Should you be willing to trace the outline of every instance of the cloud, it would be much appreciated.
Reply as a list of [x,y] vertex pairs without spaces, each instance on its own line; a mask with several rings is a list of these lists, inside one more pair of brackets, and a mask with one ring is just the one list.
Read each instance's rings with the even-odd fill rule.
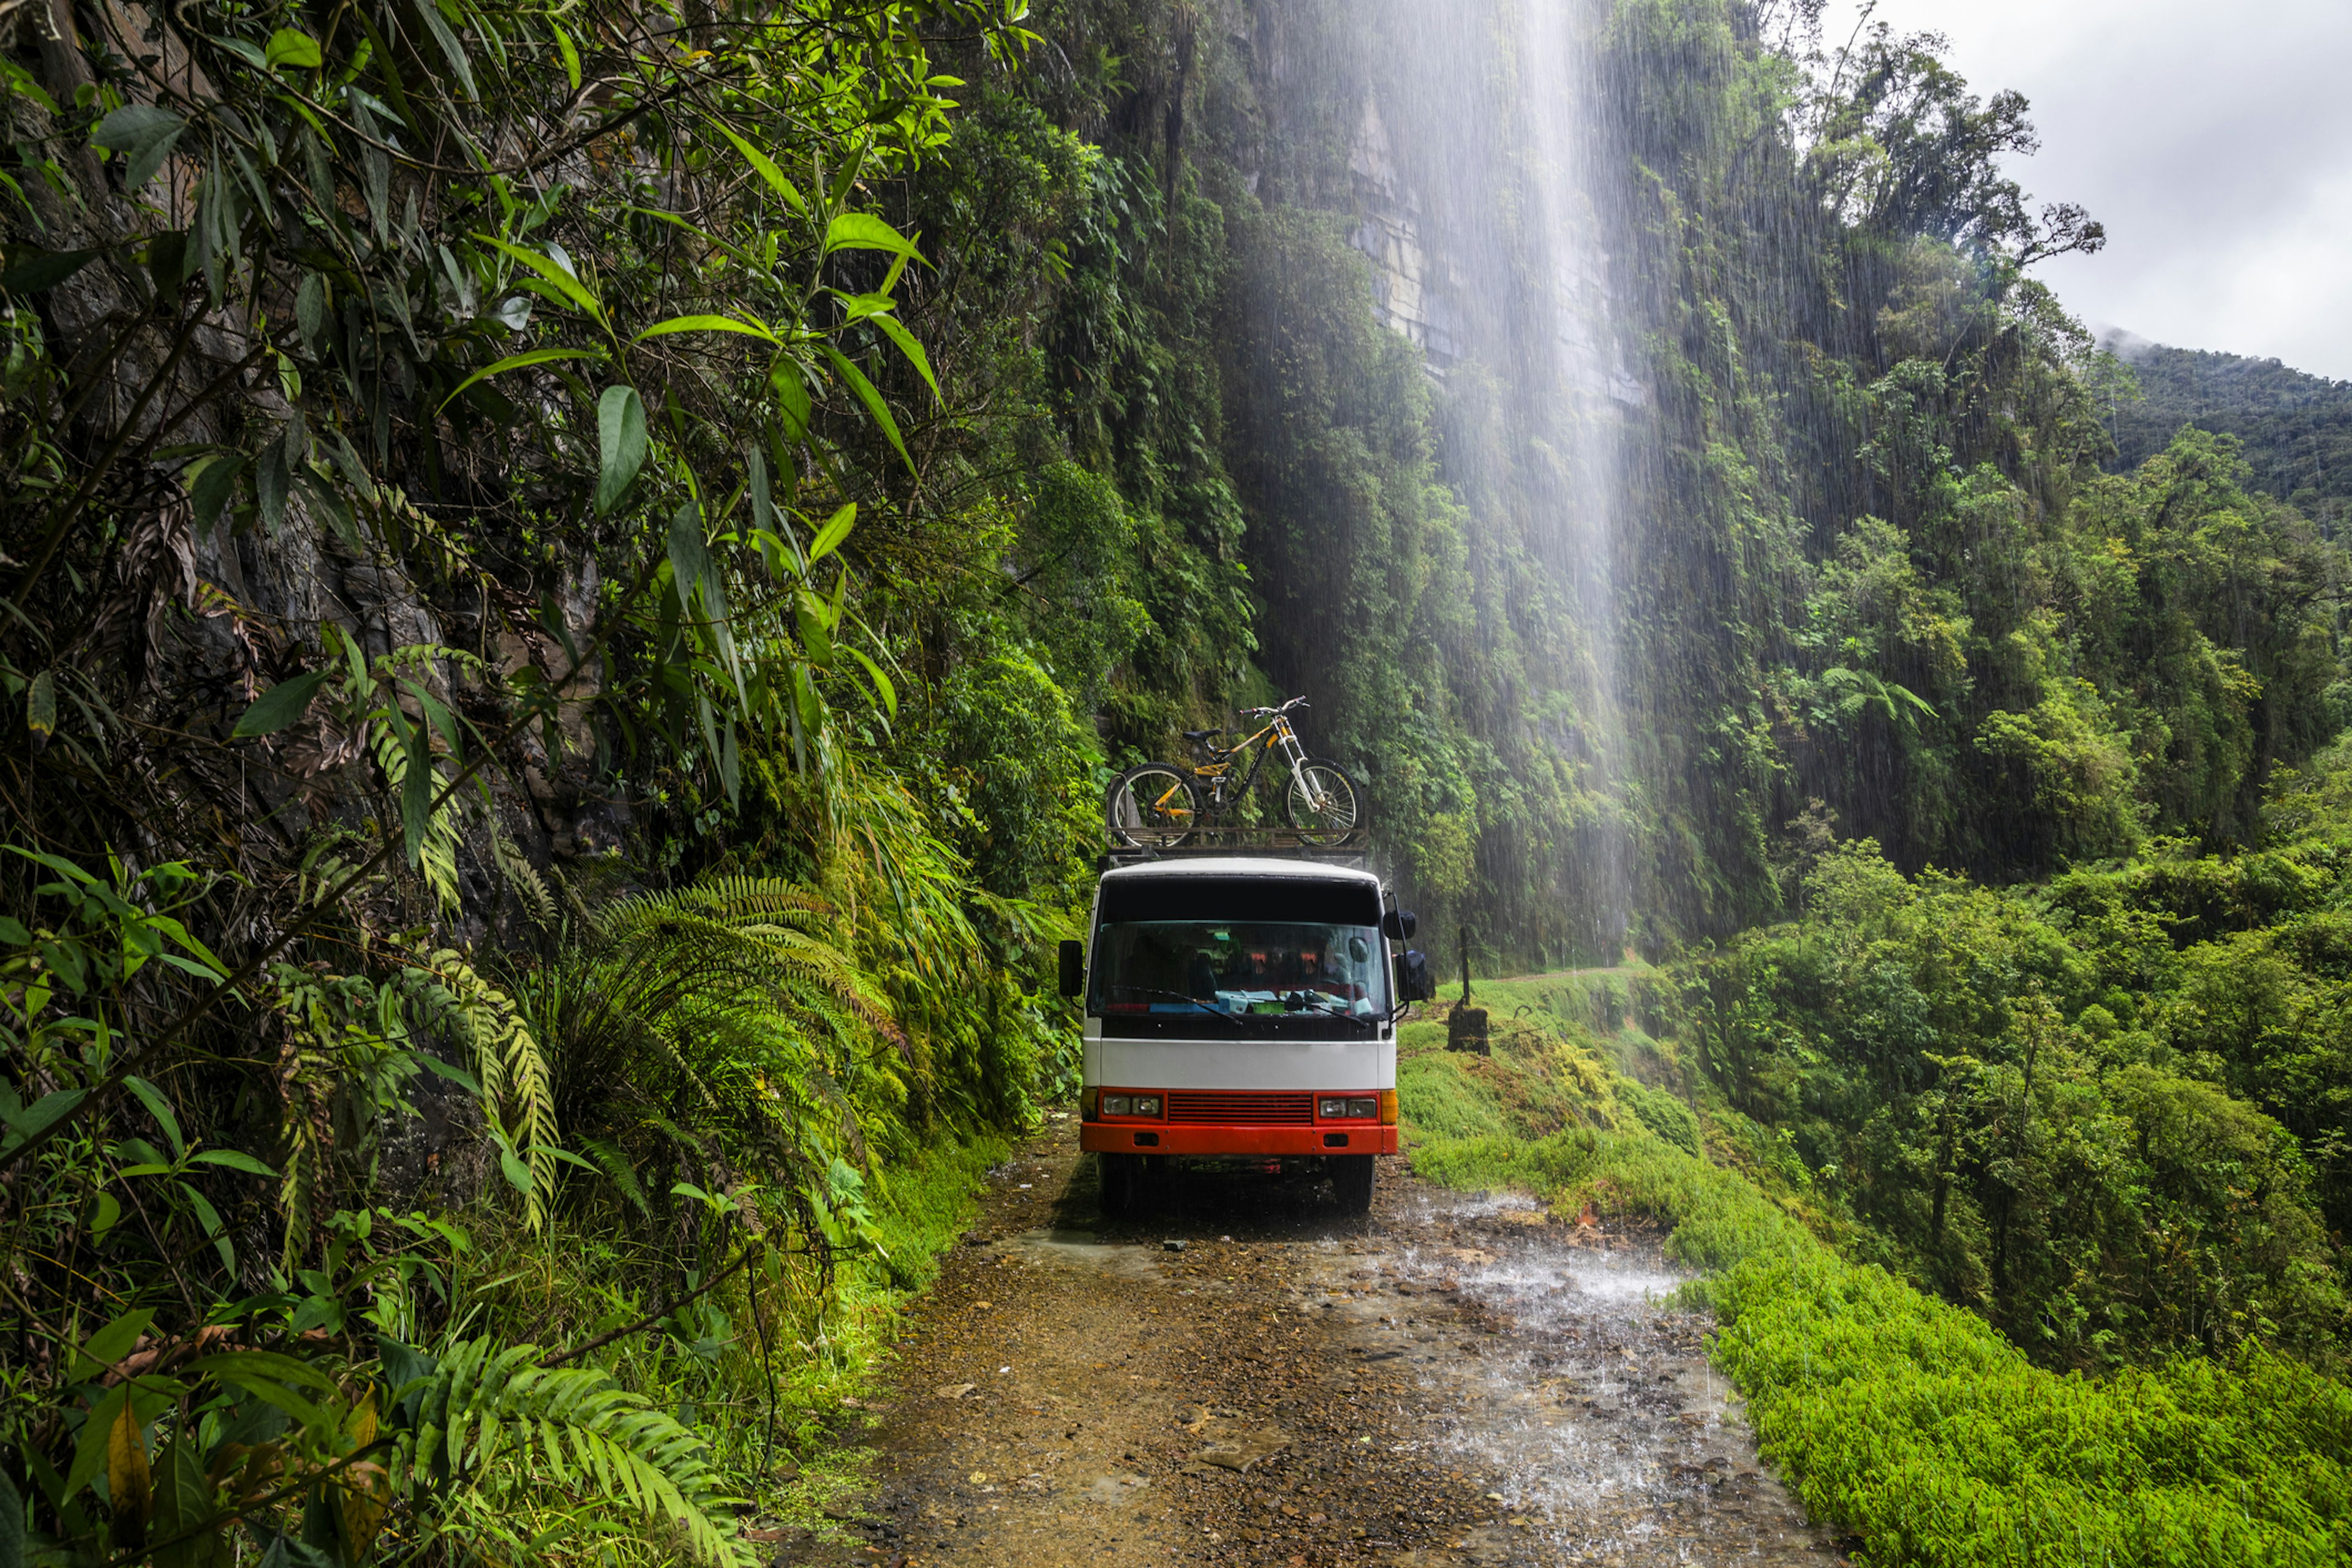
[[[2059,5],[2011,0],[1885,0],[1877,14],[1901,30],[1936,30],[1950,39],[1949,60],[1980,93],[2013,87],[2030,99],[2043,150],[2013,171],[2040,199],[2080,201],[2108,226],[2109,247],[2102,255],[2047,262],[2041,273],[2077,314],[2176,345],[2275,357],[2315,373],[2352,380],[2352,289],[2344,285],[2352,248],[2352,95],[2341,87],[2345,62],[2352,58],[2352,6],[2336,0],[2276,0],[2221,6],[2175,0],[2074,0]],[[1831,37],[1842,37],[1855,14],[1852,6],[1824,17]]]

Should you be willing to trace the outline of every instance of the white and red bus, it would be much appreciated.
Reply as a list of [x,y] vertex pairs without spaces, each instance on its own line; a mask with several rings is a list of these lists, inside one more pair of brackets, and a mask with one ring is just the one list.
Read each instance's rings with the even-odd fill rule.
[[1375,1157],[1398,1152],[1395,1027],[1406,976],[1394,943],[1412,934],[1412,916],[1396,912],[1377,875],[1348,865],[1270,855],[1160,856],[1109,869],[1099,878],[1089,942],[1064,944],[1063,991],[1085,997],[1082,1147],[1100,1157],[1104,1213],[1114,1217],[1135,1208],[1171,1160],[1207,1156],[1320,1162],[1345,1208],[1361,1213],[1371,1202]]

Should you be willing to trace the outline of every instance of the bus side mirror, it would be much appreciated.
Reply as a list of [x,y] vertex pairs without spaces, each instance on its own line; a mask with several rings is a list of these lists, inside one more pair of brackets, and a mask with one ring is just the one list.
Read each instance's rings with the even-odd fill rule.
[[1410,910],[1390,910],[1383,916],[1382,926],[1384,934],[1393,941],[1410,940],[1415,933],[1417,927],[1417,916]]
[[1065,998],[1078,998],[1084,988],[1085,944],[1077,940],[1065,940],[1059,945],[1059,991]]
[[1425,955],[1417,950],[1404,952],[1396,958],[1398,996],[1402,1002],[1409,1004],[1430,1000],[1435,993]]

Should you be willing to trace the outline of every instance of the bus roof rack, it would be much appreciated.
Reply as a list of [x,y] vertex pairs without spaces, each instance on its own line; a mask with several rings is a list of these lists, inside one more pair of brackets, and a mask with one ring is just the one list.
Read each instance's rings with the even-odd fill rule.
[[1310,844],[1288,828],[1222,827],[1194,831],[1178,844],[1162,846],[1115,845],[1097,858],[1097,870],[1161,861],[1210,858],[1255,857],[1294,858],[1361,869],[1370,853],[1366,835],[1360,829],[1340,844]]

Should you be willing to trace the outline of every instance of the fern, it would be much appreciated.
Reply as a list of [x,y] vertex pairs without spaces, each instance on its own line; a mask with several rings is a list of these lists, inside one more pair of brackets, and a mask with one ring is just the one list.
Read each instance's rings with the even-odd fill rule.
[[836,946],[791,923],[791,919],[833,916],[835,908],[818,891],[787,879],[735,877],[712,879],[673,893],[626,896],[610,903],[598,921],[602,934],[614,943],[654,943],[801,992],[812,988],[848,1007],[869,1029],[903,1045],[903,1035],[887,1004],[873,994],[848,955]]
[[[458,833],[455,796],[442,802],[428,818],[420,850],[420,871],[445,913],[455,913],[462,905],[456,860]],[[403,792],[409,764],[407,752],[390,723],[373,723],[370,738],[388,790],[396,803]]]
[[493,862],[517,897],[541,928],[550,930],[558,922],[554,898],[536,869],[492,814],[487,826]]
[[447,1016],[472,1046],[485,1117],[519,1149],[531,1176],[526,1201],[527,1223],[535,1230],[544,1223],[559,1143],[550,1066],[522,1011],[509,994],[480,976],[465,955],[450,949],[418,950],[414,954]]
[[618,1146],[607,1140],[592,1136],[583,1136],[576,1140],[577,1146],[638,1211],[649,1218],[653,1213],[651,1204],[627,1156]]
[[632,1513],[673,1529],[679,1555],[694,1562],[734,1567],[752,1562],[751,1552],[722,1514],[730,1500],[720,1493],[703,1442],[695,1433],[595,1368],[542,1368],[541,1349],[528,1344],[499,1349],[494,1339],[460,1342],[435,1365],[415,1408],[423,1413],[422,1425],[404,1444],[398,1470],[414,1483],[436,1475],[481,1492],[491,1501],[542,1488],[558,1490],[577,1504]]

